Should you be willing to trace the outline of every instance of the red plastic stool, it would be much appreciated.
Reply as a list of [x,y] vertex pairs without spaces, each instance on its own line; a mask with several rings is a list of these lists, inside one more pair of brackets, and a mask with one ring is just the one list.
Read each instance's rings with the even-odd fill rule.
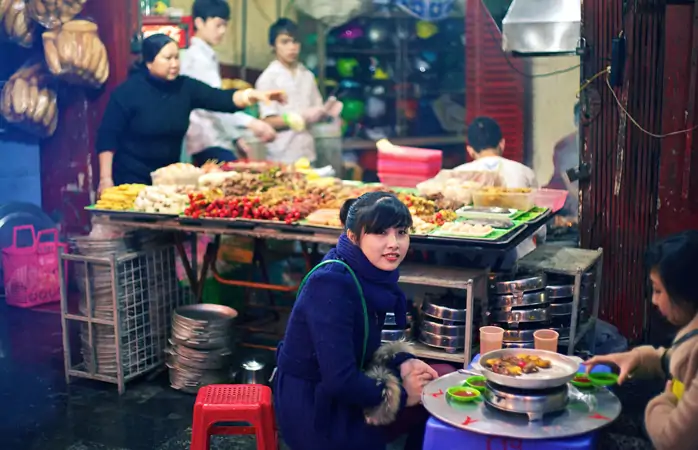
[[[210,385],[201,388],[198,393],[194,409],[191,445],[191,450],[209,450],[210,436],[215,435],[241,435],[255,434],[257,439],[257,450],[277,450],[278,443],[273,410],[271,389],[263,385]],[[221,422],[246,422],[251,426],[214,426]]]

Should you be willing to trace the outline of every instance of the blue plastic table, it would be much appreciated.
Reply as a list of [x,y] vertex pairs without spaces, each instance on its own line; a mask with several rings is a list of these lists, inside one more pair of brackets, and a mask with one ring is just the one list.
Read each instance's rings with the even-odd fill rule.
[[[593,432],[585,435],[561,439],[547,440],[524,440],[505,437],[491,436],[471,432],[451,426],[431,416],[427,423],[423,450],[551,450],[592,450],[596,448],[597,433]],[[596,366],[592,372],[610,372],[611,368],[604,366]],[[477,354],[472,362],[478,361],[481,355]],[[583,366],[579,371],[584,371]]]

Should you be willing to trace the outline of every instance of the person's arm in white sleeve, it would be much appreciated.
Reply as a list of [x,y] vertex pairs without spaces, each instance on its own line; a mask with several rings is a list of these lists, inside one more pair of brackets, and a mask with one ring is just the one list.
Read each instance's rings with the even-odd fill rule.
[[[289,127],[283,116],[281,105],[277,102],[271,102],[267,104],[259,104],[260,117],[263,121],[272,126],[275,130],[280,131],[287,130]],[[255,84],[255,89],[259,90],[274,89],[272,90],[279,89],[274,78],[267,73],[269,72],[263,72],[257,80]]]

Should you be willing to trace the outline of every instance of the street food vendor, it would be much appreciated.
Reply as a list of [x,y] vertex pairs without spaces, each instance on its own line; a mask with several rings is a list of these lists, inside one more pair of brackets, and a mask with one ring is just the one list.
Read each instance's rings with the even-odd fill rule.
[[336,118],[341,111],[342,103],[333,98],[324,103],[313,74],[299,60],[301,44],[297,41],[298,31],[297,25],[289,19],[281,18],[269,28],[269,44],[274,52],[275,58],[258,78],[256,85],[257,90],[284,90],[288,95],[288,102],[284,105],[274,102],[260,106],[261,117],[278,131],[276,139],[268,145],[269,159],[281,163],[291,164],[302,158],[306,158],[312,162],[316,157],[314,137],[306,128],[327,118]]
[[466,149],[473,161],[454,168],[459,171],[487,171],[498,172],[503,186],[509,188],[538,188],[534,171],[530,168],[518,162],[507,159],[502,156],[505,148],[505,141],[499,124],[492,118],[483,116],[474,119],[467,130],[468,142]]
[[286,97],[282,91],[261,92],[254,89],[240,91],[216,89],[196,80],[180,75],[179,47],[175,41],[163,34],[155,34],[144,40],[142,46],[142,61],[125,82],[116,88],[111,95],[98,132],[96,148],[99,155],[100,179],[99,192],[114,185],[129,183],[151,184],[150,173],[157,169],[180,161],[183,139],[189,126],[189,115],[196,108],[232,113],[257,102],[284,101]]

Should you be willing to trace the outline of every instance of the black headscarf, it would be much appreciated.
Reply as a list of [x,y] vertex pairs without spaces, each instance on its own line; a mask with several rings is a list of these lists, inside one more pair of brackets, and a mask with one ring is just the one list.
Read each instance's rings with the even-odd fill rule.
[[162,49],[167,45],[171,43],[178,44],[174,39],[164,34],[159,33],[157,34],[153,34],[142,41],[141,54],[141,60],[134,66],[133,71],[147,70],[146,64],[153,62]]

